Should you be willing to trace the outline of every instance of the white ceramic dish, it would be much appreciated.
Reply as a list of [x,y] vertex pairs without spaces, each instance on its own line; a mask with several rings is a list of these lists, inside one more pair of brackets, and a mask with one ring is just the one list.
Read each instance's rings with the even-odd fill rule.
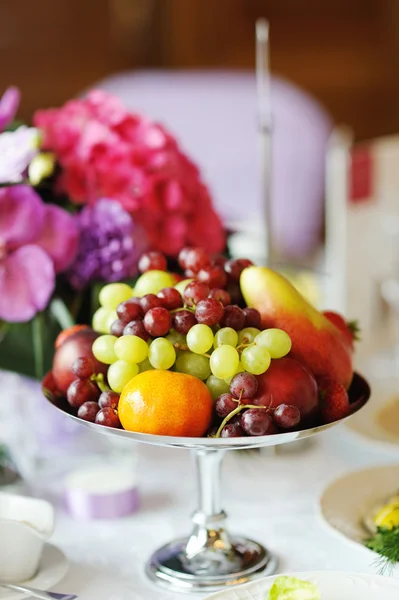
[[[69,565],[67,559],[61,550],[56,547],[46,543],[43,550],[42,556],[37,574],[30,580],[24,582],[27,586],[38,589],[45,590],[49,590],[63,579],[67,573]],[[0,587],[0,600],[22,600],[28,597],[21,593],[8,590]]]
[[[386,406],[390,406],[394,398],[398,396],[398,390],[399,380],[391,377],[382,378],[380,377],[370,377],[370,383],[373,393],[367,405],[345,424],[347,430],[361,442],[374,447],[392,453],[399,453],[399,435],[394,435],[381,426],[378,416],[381,410]],[[399,411],[395,411],[393,418],[397,418]]]
[[[377,555],[364,546],[364,541],[370,534],[364,523],[379,505],[385,502],[399,490],[399,465],[384,466],[371,468],[349,473],[331,482],[322,494],[319,503],[319,507],[321,519],[329,528],[333,532],[338,535],[348,543],[360,550],[369,553],[372,561]],[[395,569],[395,576],[399,570],[399,569]]]
[[[389,578],[363,574],[356,574],[340,572],[307,572],[291,574],[302,579],[307,580],[318,585],[321,592],[321,600],[399,600],[399,582]],[[266,600],[266,596],[276,576],[273,576],[248,583],[238,587],[233,587],[209,596],[206,600]]]
[[37,572],[42,554],[45,541],[52,535],[54,528],[54,509],[48,502],[32,498],[4,493],[0,493],[0,581],[16,583],[31,579]]

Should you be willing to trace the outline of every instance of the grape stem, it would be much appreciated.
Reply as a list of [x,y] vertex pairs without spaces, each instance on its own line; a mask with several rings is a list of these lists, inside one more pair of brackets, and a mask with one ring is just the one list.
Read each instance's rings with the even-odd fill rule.
[[242,410],[251,408],[255,409],[268,410],[268,407],[255,405],[245,404],[241,403],[242,394],[241,390],[239,399],[233,399],[238,402],[238,406],[225,417],[218,429],[215,435],[215,438],[219,438],[223,429],[228,422],[237,414]]
[[100,374],[95,374],[90,377],[90,380],[96,382],[101,392],[110,391],[110,389],[107,385],[104,380],[104,377],[102,373],[98,373]]
[[240,351],[250,346],[255,345],[254,342],[250,342],[252,343],[243,343],[237,346],[236,349],[238,351]]

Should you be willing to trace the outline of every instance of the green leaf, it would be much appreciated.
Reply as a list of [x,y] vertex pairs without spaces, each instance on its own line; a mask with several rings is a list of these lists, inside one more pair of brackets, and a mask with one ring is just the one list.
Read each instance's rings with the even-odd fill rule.
[[276,578],[270,590],[266,600],[321,600],[321,595],[316,585],[312,584],[311,582],[305,581],[293,577],[281,576]]

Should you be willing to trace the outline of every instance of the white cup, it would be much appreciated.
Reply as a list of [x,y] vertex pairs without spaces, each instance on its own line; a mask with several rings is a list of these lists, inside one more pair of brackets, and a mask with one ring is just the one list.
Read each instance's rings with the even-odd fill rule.
[[17,583],[31,579],[38,570],[45,541],[52,535],[54,528],[54,510],[51,504],[43,500],[9,494],[0,492],[0,582]]

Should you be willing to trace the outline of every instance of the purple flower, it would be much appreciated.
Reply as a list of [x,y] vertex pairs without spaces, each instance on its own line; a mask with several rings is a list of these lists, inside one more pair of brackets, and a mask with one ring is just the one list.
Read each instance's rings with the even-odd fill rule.
[[97,281],[116,281],[134,276],[137,272],[137,262],[145,246],[145,239],[143,233],[134,223],[132,218],[117,201],[101,199],[95,205],[86,207],[76,217],[80,233],[80,241],[78,254],[69,274],[70,283],[77,289],[82,289],[92,282]]
[[17,112],[19,106],[20,100],[20,93],[17,87],[9,87],[0,99],[0,132],[4,130],[13,120]]
[[0,319],[10,322],[21,322],[30,320],[35,314],[46,307],[54,289],[56,273],[67,269],[74,259],[77,250],[78,238],[77,229],[72,216],[58,207],[44,204],[34,190],[28,186],[21,185],[0,189]]

